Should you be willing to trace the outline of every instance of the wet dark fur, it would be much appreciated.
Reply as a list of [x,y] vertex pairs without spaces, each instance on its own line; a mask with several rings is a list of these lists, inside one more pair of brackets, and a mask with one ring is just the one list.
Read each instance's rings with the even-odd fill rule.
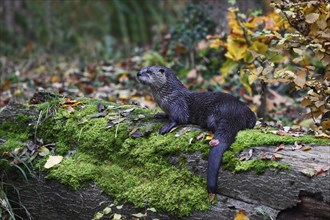
[[169,117],[169,122],[164,124],[160,130],[160,134],[168,133],[174,127],[181,124],[196,124],[215,133],[213,139],[220,141],[216,146],[211,146],[208,161],[207,188],[210,193],[215,193],[217,188],[218,171],[220,167],[223,154],[225,150],[229,148],[234,141],[237,133],[240,130],[254,128],[256,121],[255,114],[243,103],[233,96],[225,93],[207,92],[199,92],[191,91],[184,87],[182,83],[176,78],[175,74],[172,70],[165,67],[155,66],[144,68],[137,74],[139,80],[150,87],[152,95],[159,105]]

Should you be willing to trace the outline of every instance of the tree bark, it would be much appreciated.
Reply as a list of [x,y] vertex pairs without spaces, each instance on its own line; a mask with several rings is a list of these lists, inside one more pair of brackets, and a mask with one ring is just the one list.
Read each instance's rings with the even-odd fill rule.
[[[325,176],[309,177],[300,172],[305,168],[330,164],[330,146],[315,146],[309,151],[292,151],[289,146],[280,152],[283,157],[280,162],[290,164],[291,170],[281,171],[274,169],[268,169],[265,173],[258,175],[251,171],[243,173],[231,173],[230,171],[221,169],[219,174],[217,202],[206,212],[195,212],[183,219],[233,219],[239,210],[244,210],[250,219],[310,219],[315,220],[330,219],[330,177],[327,172]],[[7,177],[8,184],[15,187],[7,192],[10,199],[22,204],[34,219],[92,219],[95,214],[114,202],[113,198],[103,193],[98,187],[91,183],[85,188],[76,191],[53,180],[45,179],[45,174],[37,172],[30,177],[28,182],[16,179],[12,176]],[[199,153],[182,153],[182,155],[174,155],[168,156],[171,163],[175,166],[180,166],[180,158],[184,157],[187,162],[186,167],[196,175],[206,178],[207,160]],[[31,120],[30,124],[35,124],[38,119],[38,112],[36,107],[27,106],[11,103],[0,111],[0,123],[17,118],[21,114],[30,115]],[[113,208],[112,213],[122,214],[126,219],[130,219],[134,213],[145,213],[146,210],[137,209],[131,204],[125,204],[122,209]],[[177,217],[164,213],[148,211],[144,219],[174,219]],[[274,152],[275,147],[255,147],[253,155],[257,155],[262,152]],[[17,206],[17,211],[25,220],[28,216],[22,206]],[[102,219],[113,218],[111,214]]]

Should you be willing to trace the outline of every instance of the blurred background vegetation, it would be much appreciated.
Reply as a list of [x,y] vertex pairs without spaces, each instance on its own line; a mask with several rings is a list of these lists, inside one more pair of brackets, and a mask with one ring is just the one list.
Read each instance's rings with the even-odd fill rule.
[[[318,118],[330,110],[329,81],[330,75],[328,45],[329,28],[327,23],[329,16],[329,6],[323,1],[276,0],[274,4],[269,0],[112,0],[0,0],[0,106],[6,105],[12,96],[23,97],[34,92],[38,88],[55,88],[61,93],[76,91],[77,95],[88,95],[113,101],[124,100],[124,104],[133,99],[134,95],[146,97],[146,94],[131,92],[136,88],[141,89],[135,79],[135,73],[142,67],[153,65],[163,65],[174,69],[185,85],[191,89],[229,92],[251,104],[252,109],[263,119],[299,123],[306,116]],[[297,112],[305,113],[297,118]],[[299,102],[303,106],[295,106]],[[100,94],[101,88],[104,93]]]
[[[43,52],[53,54],[72,55],[84,57],[89,59],[94,58],[114,59],[129,56],[139,48],[158,46],[166,36],[166,34],[172,31],[175,41],[183,43],[190,49],[207,34],[213,34],[211,21],[217,24],[218,28],[226,29],[223,19],[226,14],[226,10],[230,5],[227,0],[222,1],[174,0],[1,0],[0,5],[0,47],[1,55],[10,56],[25,56],[35,52]],[[248,3],[244,1],[237,1],[244,12],[252,5],[262,7],[262,3],[255,1]],[[206,16],[197,11],[203,8],[210,13]],[[187,8],[191,5],[195,5],[198,9]]]
[[150,0],[75,0],[31,0],[27,1],[23,0],[5,0],[0,3],[1,28],[0,31],[1,37],[0,44],[0,48],[2,55],[23,55],[35,51],[56,54],[84,54],[88,57],[109,57],[114,58],[118,56],[127,56],[135,47],[150,45],[159,38],[168,25],[175,23],[185,3],[184,1],[168,0],[164,1]]

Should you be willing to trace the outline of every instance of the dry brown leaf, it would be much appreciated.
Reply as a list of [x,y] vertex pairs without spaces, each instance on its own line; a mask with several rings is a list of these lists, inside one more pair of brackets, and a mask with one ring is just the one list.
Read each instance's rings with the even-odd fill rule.
[[326,176],[328,172],[329,168],[330,170],[330,165],[320,165],[315,167],[316,172],[316,176]]
[[[315,135],[316,138],[319,138],[330,139],[330,136],[324,133],[319,134]],[[330,143],[329,142],[329,144],[330,144]]]
[[272,156],[271,160],[279,160],[283,158],[283,155],[282,154],[274,153]]
[[205,132],[200,133],[198,136],[195,137],[196,140],[200,140],[206,136],[204,135],[208,134]]
[[285,147],[285,146],[286,145],[282,144],[276,148],[275,151],[276,152],[283,150]]
[[311,13],[305,16],[305,18],[306,22],[311,24],[312,23],[316,22],[319,17],[319,14],[315,13]]
[[301,71],[302,72],[298,72],[294,80],[294,83],[298,86],[302,88],[306,83],[306,73]]

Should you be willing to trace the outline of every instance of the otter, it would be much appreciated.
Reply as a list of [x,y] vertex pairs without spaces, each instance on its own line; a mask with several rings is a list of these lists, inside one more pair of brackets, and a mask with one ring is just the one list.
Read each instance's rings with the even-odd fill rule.
[[213,139],[209,142],[210,148],[208,158],[207,181],[207,188],[210,198],[214,198],[217,188],[218,173],[221,163],[224,151],[228,149],[235,140],[238,131],[245,129],[252,129],[256,123],[256,117],[253,111],[245,104],[230,94],[218,92],[200,92],[188,90],[177,78],[173,70],[160,66],[152,66],[141,69],[137,74],[138,80],[143,84],[148,86],[154,99],[160,107],[166,114],[156,114],[156,118],[168,117],[169,121],[162,126],[159,132],[161,134],[165,134],[178,125],[195,124],[214,133]]

